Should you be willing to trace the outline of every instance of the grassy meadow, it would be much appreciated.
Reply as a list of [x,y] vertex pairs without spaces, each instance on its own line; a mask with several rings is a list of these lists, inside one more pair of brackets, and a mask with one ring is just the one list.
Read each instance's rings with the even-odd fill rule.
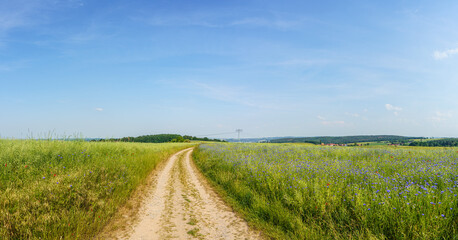
[[177,151],[194,145],[187,143],[172,143],[156,144],[105,142],[93,143],[81,141],[9,140],[0,140],[0,239],[89,239],[102,228],[121,205],[126,202],[133,190],[142,183],[158,163]]
[[458,239],[458,148],[380,147],[336,147],[282,144],[206,144],[200,146],[193,154],[196,164],[207,178],[215,185],[233,207],[244,215],[251,223],[264,230],[267,235],[277,239]]

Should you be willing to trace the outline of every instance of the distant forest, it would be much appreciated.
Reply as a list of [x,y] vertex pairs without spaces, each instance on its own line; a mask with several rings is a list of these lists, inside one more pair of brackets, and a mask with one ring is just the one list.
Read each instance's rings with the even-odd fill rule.
[[118,138],[106,139],[92,140],[95,141],[112,141],[131,142],[152,143],[156,143],[177,142],[190,142],[191,140],[196,141],[212,141],[221,142],[221,140],[217,139],[210,139],[206,137],[202,138],[197,138],[199,137],[185,135],[183,136],[176,134],[158,134],[154,135],[147,135],[136,137],[128,137]]
[[325,136],[317,137],[310,137],[288,138],[284,138],[271,140],[272,143],[305,143],[322,144],[320,143],[328,144],[332,143],[337,144],[344,144],[366,142],[380,142],[384,141],[389,142],[395,144],[405,144],[413,141],[413,139],[424,139],[420,137],[408,137],[392,135],[361,135],[359,136],[349,136],[329,137]]
[[443,139],[432,140],[424,141],[415,141],[410,143],[409,146],[418,146],[437,147],[457,147],[458,145],[458,138],[445,138]]

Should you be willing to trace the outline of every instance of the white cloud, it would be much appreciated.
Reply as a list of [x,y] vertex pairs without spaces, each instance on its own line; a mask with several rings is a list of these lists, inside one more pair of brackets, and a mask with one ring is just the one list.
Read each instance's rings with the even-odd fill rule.
[[325,118],[319,115],[318,114],[317,118],[323,121],[326,120]]
[[403,108],[399,107],[389,104],[385,104],[385,108],[390,111],[402,111],[402,109]]
[[104,110],[103,108],[95,108],[96,111],[100,112]]
[[349,116],[357,118],[361,116],[357,113],[352,113],[346,112],[345,114]]
[[447,112],[443,112],[437,111],[436,114],[437,116],[444,117],[451,117],[452,115],[453,114],[449,111]]
[[400,107],[389,104],[385,104],[385,108],[389,111],[393,111],[393,114],[396,116],[398,116],[400,111],[404,110]]
[[437,60],[441,60],[452,56],[453,55],[458,54],[458,48],[454,48],[456,49],[450,49],[443,51],[436,51],[433,53],[433,57]]

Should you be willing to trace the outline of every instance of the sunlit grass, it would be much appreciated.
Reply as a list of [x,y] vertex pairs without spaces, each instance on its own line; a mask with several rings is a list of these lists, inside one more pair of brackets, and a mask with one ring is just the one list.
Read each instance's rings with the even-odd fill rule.
[[458,148],[411,148],[375,147],[366,148],[358,147],[325,147],[273,144],[210,144],[201,146],[194,154],[196,163],[206,176],[225,193],[229,201],[250,220],[266,231],[268,235],[282,239],[453,239],[458,236],[458,188]]
[[134,189],[145,180],[147,176],[159,162],[178,150],[193,145],[183,143],[169,144],[116,143],[112,142],[92,143],[81,141],[18,140],[0,140],[0,239],[75,239],[88,239],[99,231],[107,222],[119,206],[127,200]]

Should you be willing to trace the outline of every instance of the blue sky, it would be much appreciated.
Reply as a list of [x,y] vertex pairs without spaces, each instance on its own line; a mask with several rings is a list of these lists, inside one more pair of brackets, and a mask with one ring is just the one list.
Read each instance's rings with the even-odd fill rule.
[[242,137],[390,134],[414,136],[458,136],[458,2],[454,1],[276,1],[267,0],[201,1],[133,1],[105,0],[95,1],[73,0],[0,0],[0,137],[17,138],[52,133],[58,135],[82,134],[87,137],[116,137],[163,133],[199,135],[230,132],[235,133],[214,137],[236,137],[235,128],[243,129]]

